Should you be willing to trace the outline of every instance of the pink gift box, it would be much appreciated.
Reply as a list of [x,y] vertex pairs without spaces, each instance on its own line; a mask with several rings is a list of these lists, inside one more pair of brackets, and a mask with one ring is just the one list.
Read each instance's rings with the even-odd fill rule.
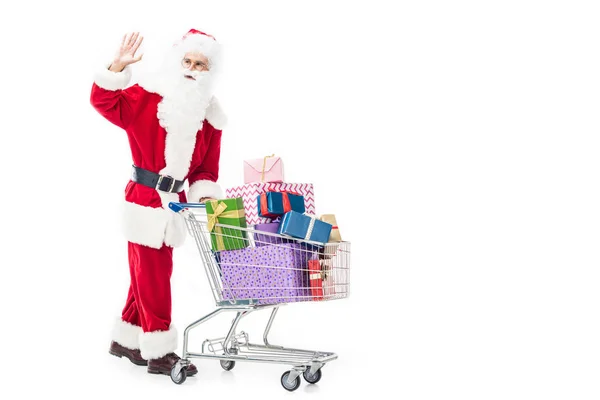
[[265,182],[283,182],[283,164],[280,157],[271,156],[259,159],[247,160],[244,161],[244,183]]
[[248,225],[262,224],[271,222],[271,219],[258,216],[257,198],[261,194],[270,191],[277,191],[281,192],[285,191],[299,194],[304,197],[305,213],[315,215],[315,210],[314,191],[313,184],[307,183],[286,183],[264,182],[256,182],[226,189],[225,193],[227,198],[231,198],[242,197],[246,216],[246,221]]

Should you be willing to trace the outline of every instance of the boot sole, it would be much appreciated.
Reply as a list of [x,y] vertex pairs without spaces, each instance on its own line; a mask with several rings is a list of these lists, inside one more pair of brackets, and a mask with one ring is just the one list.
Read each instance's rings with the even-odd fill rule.
[[132,358],[127,355],[122,354],[114,352],[109,350],[109,352],[110,354],[115,356],[121,358],[124,356],[131,362],[136,365],[141,366],[147,366],[148,364],[147,360],[141,361],[137,360]]

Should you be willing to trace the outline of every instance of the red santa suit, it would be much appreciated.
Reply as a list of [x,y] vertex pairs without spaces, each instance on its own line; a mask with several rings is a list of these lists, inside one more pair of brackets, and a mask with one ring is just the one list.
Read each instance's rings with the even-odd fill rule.
[[[218,184],[221,137],[226,120],[215,97],[207,96],[189,104],[170,100],[157,85],[139,83],[128,87],[131,74],[129,66],[121,72],[115,73],[103,68],[95,77],[91,92],[91,104],[107,120],[125,130],[130,146],[133,165],[180,181],[188,180],[189,192],[169,193],[131,181],[125,186],[124,221],[125,235],[128,241],[129,264],[131,281],[126,303],[113,331],[113,340],[129,349],[140,349],[143,359],[157,359],[173,351],[177,348],[177,332],[171,324],[171,296],[170,279],[172,271],[172,250],[183,243],[186,236],[185,221],[167,207],[169,202],[197,202],[203,197],[222,198],[222,191]],[[174,48],[173,54],[179,64],[187,51],[197,51],[207,56],[212,67],[216,58],[216,41],[208,35],[191,31]]]

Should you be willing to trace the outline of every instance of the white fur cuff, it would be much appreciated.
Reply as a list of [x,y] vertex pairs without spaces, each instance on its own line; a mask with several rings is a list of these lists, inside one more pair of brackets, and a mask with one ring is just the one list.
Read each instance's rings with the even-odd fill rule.
[[118,318],[115,323],[112,334],[112,340],[116,342],[122,346],[132,350],[139,349],[139,335],[143,332],[141,327],[134,325],[122,320],[121,318]]
[[200,180],[193,183],[190,187],[188,192],[187,197],[188,202],[197,203],[203,197],[209,197],[217,199],[221,199],[224,198],[222,189],[218,183],[207,180]]
[[208,107],[207,106],[205,117],[214,128],[218,130],[222,130],[226,126],[227,122],[227,118],[222,109],[217,99],[213,95],[213,97]]
[[113,72],[108,69],[109,65],[105,65],[104,69],[97,71],[94,76],[94,82],[100,87],[104,89],[113,91],[126,88],[131,78],[131,70],[129,66],[126,66],[122,72]]
[[172,324],[168,331],[163,331],[145,332],[140,335],[140,349],[141,355],[144,359],[148,360],[160,358],[171,352],[175,351],[177,347],[177,332]]
[[130,202],[124,201],[122,210],[123,214],[123,229],[125,238],[130,242],[143,245],[157,249],[161,248],[164,241],[166,228],[172,217],[173,212],[169,209],[166,210],[161,207],[157,208],[143,206]]
[[169,219],[166,228],[164,242],[166,245],[174,248],[179,247],[184,244],[187,234],[185,222],[182,216],[172,211],[169,207],[169,202],[179,202],[179,195],[176,193],[168,193],[160,191],[156,191],[160,196],[163,207],[169,215]]

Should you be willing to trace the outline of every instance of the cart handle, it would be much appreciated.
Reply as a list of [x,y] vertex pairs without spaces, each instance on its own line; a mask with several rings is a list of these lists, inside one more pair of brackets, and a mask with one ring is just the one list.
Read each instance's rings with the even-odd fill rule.
[[183,209],[188,208],[205,208],[207,204],[203,203],[185,203],[173,202],[169,202],[169,208],[173,211],[177,213],[181,212]]

